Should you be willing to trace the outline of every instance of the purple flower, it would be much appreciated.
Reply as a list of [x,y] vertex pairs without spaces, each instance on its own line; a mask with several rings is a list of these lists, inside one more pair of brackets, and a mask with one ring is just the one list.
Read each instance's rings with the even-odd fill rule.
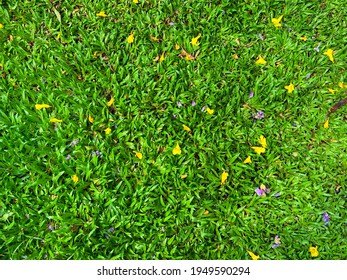
[[311,73],[310,73],[306,76],[306,80],[307,80],[311,77]]
[[276,193],[272,196],[277,197],[278,197],[282,194],[279,192]]
[[66,158],[66,160],[70,160],[71,158],[70,154],[68,154]]
[[262,110],[258,111],[256,114],[252,114],[252,117],[255,119],[260,120],[264,118],[265,116],[264,117],[264,112]]
[[262,35],[262,34],[259,33],[258,36],[263,42],[264,40],[264,39]]
[[292,124],[293,127],[297,127],[297,124],[295,123]]
[[178,107],[182,107],[182,103],[179,101],[178,100],[177,105]]
[[110,227],[109,230],[109,232],[113,233],[115,231],[114,227]]
[[102,154],[100,151],[96,151],[96,155],[99,156]]
[[319,48],[321,44],[320,42],[317,47],[313,49],[317,52],[321,51],[319,49]]
[[329,220],[330,222],[330,218],[327,212],[324,212],[323,215],[323,219],[325,226],[328,226]]
[[254,96],[254,91],[253,91],[249,94],[249,98],[253,98]]
[[201,111],[204,112],[205,111],[207,106],[206,105],[202,107]]
[[255,189],[256,194],[259,196],[261,196],[263,194],[263,190],[259,188]]
[[193,100],[191,105],[194,106],[196,106],[196,102]]
[[280,246],[281,244],[280,238],[279,235],[276,235],[274,239],[274,245],[273,243],[272,248],[275,248]]
[[70,143],[70,147],[71,145],[72,147],[76,145],[79,141],[79,139],[77,139],[73,141]]
[[266,196],[266,193],[267,195],[270,191],[269,187],[268,189],[264,184],[261,184],[260,188],[255,189],[256,194],[259,196]]

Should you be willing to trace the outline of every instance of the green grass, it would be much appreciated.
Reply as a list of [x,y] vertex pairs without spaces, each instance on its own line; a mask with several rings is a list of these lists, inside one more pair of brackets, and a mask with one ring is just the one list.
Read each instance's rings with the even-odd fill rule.
[[[346,168],[346,107],[331,115],[328,129],[323,127],[327,113],[334,104],[345,97],[345,89],[339,88],[338,83],[343,81],[347,84],[346,64],[347,54],[347,9],[343,1],[271,1],[267,0],[249,1],[150,1],[140,0],[137,5],[129,1],[2,1],[0,12],[0,64],[0,229],[0,259],[251,259],[247,251],[252,251],[262,259],[312,259],[308,247],[318,246],[319,255],[316,259],[347,259]],[[260,135],[265,135],[267,142],[266,152],[258,156],[250,146],[257,146]],[[262,183],[272,190],[266,197],[257,196],[255,191]],[[175,43],[194,56],[196,60],[186,60],[175,47]],[[334,50],[335,64],[322,53],[330,48]],[[281,16],[282,27],[275,28],[270,19]],[[282,244],[278,248],[272,249],[275,235],[280,235]],[[254,120],[252,114],[264,110],[265,119]],[[326,227],[321,216],[326,211],[332,219]],[[254,64],[260,54],[267,62],[266,66]],[[182,150],[181,155],[173,155],[172,151],[178,142]],[[35,110],[35,103],[53,106],[47,109]],[[221,185],[221,176],[224,171],[230,173],[225,184]],[[291,83],[297,87],[290,94],[283,88]],[[200,33],[199,46],[189,43]],[[213,115],[201,110],[203,105],[213,109]],[[54,125],[49,121],[53,116],[63,121]],[[134,33],[134,43],[128,44],[127,37]],[[109,16],[103,18],[95,15],[102,10]],[[74,173],[80,178],[76,184],[71,180]],[[153,60],[164,52],[164,61]],[[251,164],[242,163],[249,155],[252,159]],[[115,100],[113,106],[106,106],[112,96]],[[134,152],[142,152],[142,160],[136,157]],[[182,124],[190,127],[191,133],[184,130]],[[113,129],[108,136],[104,131],[108,127]],[[340,193],[336,194],[335,187],[342,186]],[[87,120],[90,114],[94,119],[93,124]],[[320,43],[320,53],[313,50]],[[327,88],[332,88],[337,91],[332,95]],[[159,42],[152,40],[150,36],[160,38]],[[102,156],[91,156],[98,150]],[[70,146],[78,138],[78,144]],[[299,40],[306,35],[307,41]]]

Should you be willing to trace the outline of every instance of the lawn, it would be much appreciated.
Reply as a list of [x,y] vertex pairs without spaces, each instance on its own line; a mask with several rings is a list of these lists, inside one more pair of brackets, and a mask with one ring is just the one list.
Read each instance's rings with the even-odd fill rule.
[[325,1],[313,0],[272,1],[268,0],[174,1],[144,0],[113,1],[1,0],[0,12],[0,259],[169,259],[255,259],[266,260],[299,259],[347,259],[346,171],[347,167],[347,105],[326,117],[329,110],[347,95],[347,7],[342,0]]

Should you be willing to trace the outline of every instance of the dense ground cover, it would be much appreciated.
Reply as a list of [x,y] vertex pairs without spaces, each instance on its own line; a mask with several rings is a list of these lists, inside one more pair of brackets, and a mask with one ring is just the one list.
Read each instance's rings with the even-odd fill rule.
[[0,10],[0,184],[0,259],[252,259],[347,259],[346,172],[346,108],[341,108],[327,119],[326,114],[335,103],[344,98],[347,87],[346,63],[347,59],[347,8],[343,1],[249,1],[127,1],[7,1],[3,0]]

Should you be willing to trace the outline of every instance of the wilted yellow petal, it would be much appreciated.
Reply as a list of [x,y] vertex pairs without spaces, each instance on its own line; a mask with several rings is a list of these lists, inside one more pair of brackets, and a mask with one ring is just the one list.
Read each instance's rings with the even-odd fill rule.
[[262,56],[260,55],[259,54],[257,61],[256,60],[255,64],[266,64],[266,62]]
[[54,117],[50,119],[50,122],[61,122],[63,121]]
[[183,179],[187,177],[187,174],[183,174],[181,177],[181,179]]
[[256,255],[252,252],[251,251],[247,251],[251,257],[253,261],[254,260],[258,260],[260,257]]
[[185,130],[189,132],[192,130],[187,126],[183,124],[184,131]]
[[311,257],[317,257],[319,256],[318,247],[319,246],[313,247],[312,245],[309,249],[310,254],[311,252]]
[[325,121],[327,122],[325,122],[323,127],[326,128],[330,127],[329,126],[329,120],[329,119]]
[[227,178],[229,174],[228,173],[224,171],[221,176],[221,185],[224,184],[227,179]]
[[159,60],[160,62],[164,60],[165,57],[164,56],[165,52],[163,52],[160,57]]
[[332,89],[333,88],[328,88],[328,91],[333,94],[334,94],[336,90]]
[[114,103],[114,98],[113,97],[108,101],[107,105],[110,106]]
[[111,129],[109,128],[108,128],[104,130],[106,134],[107,135],[111,133]]
[[75,174],[71,177],[73,181],[75,184],[77,183],[79,179],[77,175]]
[[289,92],[287,93],[292,93],[294,90],[294,85],[292,83],[290,85],[283,87]]
[[250,148],[254,149],[254,151],[258,154],[265,153],[265,148],[261,147],[252,147]]
[[334,63],[333,50],[332,49],[328,49],[327,51],[323,53],[324,55],[328,56],[328,57],[330,60],[331,61]]
[[98,13],[97,12],[96,16],[101,17],[106,17],[107,15],[103,12],[105,11],[102,11]]
[[200,34],[196,37],[195,37],[191,40],[191,44],[195,45],[193,46],[198,46],[200,43],[198,41],[201,36],[201,34]]
[[266,148],[267,146],[266,139],[262,134],[259,139],[259,142],[263,148]]
[[177,144],[175,148],[174,148],[172,152],[174,154],[172,155],[177,155],[181,154],[181,149],[178,143]]
[[301,38],[300,36],[300,40],[307,41],[307,37],[306,36],[302,36]]
[[154,41],[158,42],[160,40],[158,38],[150,35],[150,38]]
[[275,27],[278,28],[276,27],[281,27],[281,23],[280,22],[283,17],[283,15],[282,15],[278,18],[272,18],[272,20],[271,20]]
[[127,42],[130,44],[134,42],[134,34],[132,34],[130,35],[129,36],[127,39]]
[[135,152],[136,156],[140,159],[144,158],[143,157],[142,153],[140,152]]
[[235,59],[239,59],[238,55],[237,54],[233,54],[232,57]]
[[36,104],[35,107],[37,110],[41,110],[43,108],[50,108],[51,106],[47,104]]
[[206,108],[207,113],[209,114],[213,114],[214,112],[215,111],[209,108]]
[[244,161],[243,163],[248,164],[246,163],[251,163],[252,161],[251,162],[251,158],[249,155]]
[[89,122],[93,123],[94,120],[92,116],[90,114],[88,118]]

